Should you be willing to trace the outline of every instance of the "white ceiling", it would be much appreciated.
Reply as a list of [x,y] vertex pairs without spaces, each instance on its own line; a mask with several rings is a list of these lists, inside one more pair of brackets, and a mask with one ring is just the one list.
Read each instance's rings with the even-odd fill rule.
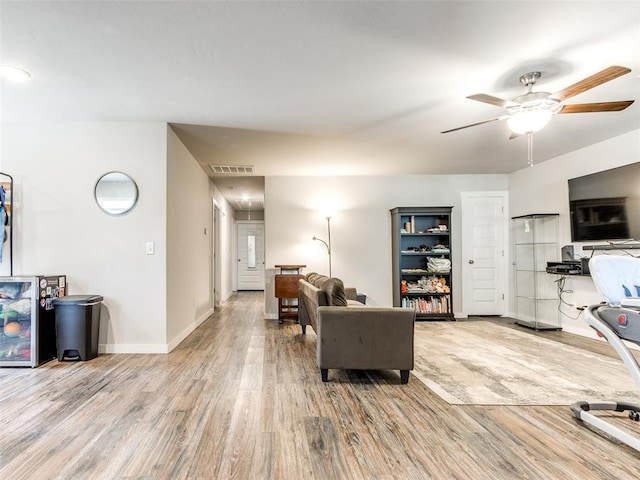
[[[525,93],[518,81],[519,75],[537,69],[543,74],[535,90],[556,91],[614,64],[629,67],[633,72],[570,99],[569,103],[640,99],[640,2],[636,1],[533,1],[298,2],[148,1],[0,1],[0,63],[21,65],[34,75],[28,83],[15,85],[2,81],[0,113],[3,122],[60,121],[168,121],[209,175],[209,164],[253,165],[257,175],[353,175],[507,173],[527,166],[526,138],[511,139],[505,122],[496,122],[446,134],[440,131],[500,116],[503,109],[464,98],[481,92],[508,99]],[[539,162],[640,127],[640,101],[622,112],[557,115],[534,139],[534,161]],[[222,192],[232,200],[252,187],[229,189],[229,179]]]

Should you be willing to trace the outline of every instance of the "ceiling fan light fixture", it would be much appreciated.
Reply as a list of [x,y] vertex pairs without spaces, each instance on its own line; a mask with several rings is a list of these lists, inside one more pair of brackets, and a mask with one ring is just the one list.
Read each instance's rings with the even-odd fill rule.
[[0,64],[0,77],[5,78],[8,80],[16,82],[23,82],[28,80],[31,78],[31,74],[26,70],[20,67],[13,65],[4,64]]
[[519,77],[521,84],[527,89],[526,93],[511,100],[507,100],[483,93],[467,96],[467,98],[506,109],[509,114],[444,131],[440,133],[452,132],[497,121],[507,120],[509,128],[517,135],[530,134],[545,127],[555,113],[566,114],[593,112],[616,112],[624,110],[632,104],[634,100],[573,104],[568,105],[563,102],[572,97],[631,72],[630,68],[618,66],[611,66],[572,85],[554,93],[533,91],[536,80],[540,78],[542,72],[530,72]]
[[527,109],[519,110],[514,113],[508,118],[507,123],[512,132],[522,135],[539,131],[548,124],[553,114],[551,110],[543,108],[535,108],[533,109]]

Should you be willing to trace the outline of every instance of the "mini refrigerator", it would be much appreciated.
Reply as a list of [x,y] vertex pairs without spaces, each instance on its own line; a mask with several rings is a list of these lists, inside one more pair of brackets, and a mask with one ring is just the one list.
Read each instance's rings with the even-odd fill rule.
[[53,298],[66,296],[66,275],[37,275],[35,276],[18,276],[0,277],[0,367],[35,367],[56,357],[56,340],[55,317]]

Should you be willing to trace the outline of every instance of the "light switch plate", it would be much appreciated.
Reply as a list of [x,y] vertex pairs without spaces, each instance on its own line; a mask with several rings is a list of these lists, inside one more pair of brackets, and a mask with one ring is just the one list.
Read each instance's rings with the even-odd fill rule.
[[146,247],[145,245],[147,255],[154,255],[155,251],[155,247],[154,242],[146,242]]

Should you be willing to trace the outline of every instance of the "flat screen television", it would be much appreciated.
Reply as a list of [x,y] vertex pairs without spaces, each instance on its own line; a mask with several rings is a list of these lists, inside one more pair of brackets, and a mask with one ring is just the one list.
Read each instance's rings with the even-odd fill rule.
[[573,242],[600,241],[630,239],[640,240],[640,162],[568,180],[570,212],[571,236]]

